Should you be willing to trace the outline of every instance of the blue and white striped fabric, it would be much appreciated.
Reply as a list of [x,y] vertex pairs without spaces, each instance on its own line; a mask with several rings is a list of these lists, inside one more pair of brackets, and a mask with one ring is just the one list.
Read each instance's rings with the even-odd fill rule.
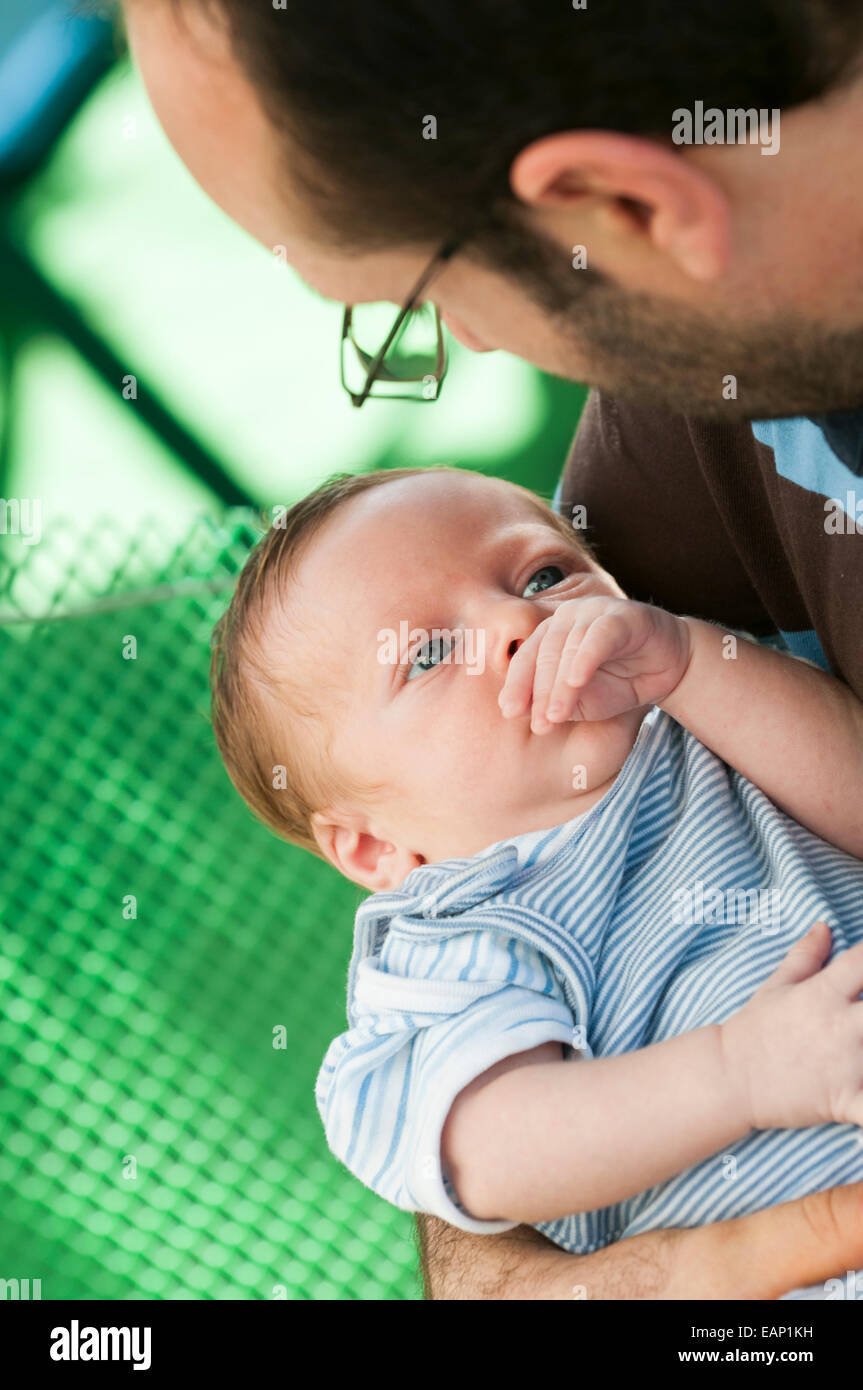
[[[728,1017],[739,1008],[819,917],[831,924],[835,952],[863,939],[863,863],[807,832],[661,710],[653,707],[642,722],[634,747],[610,790],[594,808],[564,825],[499,842],[473,857],[417,867],[398,891],[371,895],[358,910],[348,982],[348,1030],[330,1044],[319,1073],[315,1095],[331,1149],[363,1183],[400,1208],[432,1213],[470,1232],[504,1232],[517,1222],[477,1220],[462,1209],[440,1163],[440,1132],[453,1099],[469,1081],[504,1057],[550,1040],[564,1042],[566,1059],[620,1054]],[[863,1177],[863,1131],[848,1124],[758,1132],[661,1184],[612,1206],[543,1223],[536,1228],[568,1251],[587,1253],[625,1236],[658,1227],[691,1226],[728,1218]]]

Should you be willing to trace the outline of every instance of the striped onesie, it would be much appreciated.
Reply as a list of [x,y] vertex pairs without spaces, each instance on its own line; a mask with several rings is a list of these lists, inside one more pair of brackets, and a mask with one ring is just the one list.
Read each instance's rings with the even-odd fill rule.
[[[400,1208],[431,1213],[466,1231],[494,1233],[512,1229],[517,1221],[475,1219],[462,1208],[440,1160],[441,1130],[454,1098],[472,1079],[505,1057],[555,1039],[565,1045],[565,1058],[612,1056],[726,1019],[740,1008],[819,917],[831,925],[835,952],[863,939],[863,863],[805,830],[659,708],[651,707],[615,783],[593,808],[562,825],[498,842],[472,857],[417,866],[397,891],[373,893],[358,909],[348,980],[348,1029],[330,1044],[319,1071],[315,1095],[330,1148],[363,1183]],[[699,1225],[744,1214],[821,1189],[863,1179],[863,1130],[849,1123],[756,1132],[662,1183],[607,1207],[540,1223],[535,1228],[568,1251],[586,1253],[650,1228]]]

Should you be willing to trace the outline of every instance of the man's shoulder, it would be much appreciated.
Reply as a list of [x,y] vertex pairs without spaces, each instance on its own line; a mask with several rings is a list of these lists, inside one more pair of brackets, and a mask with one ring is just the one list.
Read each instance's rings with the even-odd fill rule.
[[721,415],[703,417],[669,409],[650,402],[629,400],[593,388],[588,394],[573,442],[571,458],[599,449],[618,456],[643,456],[652,445],[661,450],[661,456],[680,448],[691,454],[707,447],[725,452],[731,449],[755,456],[762,444],[751,420],[726,418]]
[[556,496],[557,507],[593,549],[596,557],[631,597],[710,620],[722,621],[759,635],[775,628],[746,564],[741,562],[741,550],[751,549],[740,519],[759,537],[769,533],[771,521],[765,481],[773,470],[771,451],[757,441],[748,422],[705,422],[646,403],[634,403],[595,390],[589,394]]
[[630,597],[763,636],[771,631],[784,633],[791,650],[834,672],[863,697],[863,658],[856,618],[863,595],[863,464],[863,410],[812,419],[804,417],[767,420],[706,420],[594,392],[590,394],[557,494],[558,511],[581,529],[598,562],[611,572]]
[[863,519],[857,516],[857,494],[863,504],[863,410],[834,416],[785,418],[752,422],[753,436],[772,453],[776,474],[825,499],[833,499],[854,521]]
[[567,472],[577,471],[581,460],[595,461],[598,455],[617,465],[638,459],[643,461],[652,447],[671,463],[678,452],[710,462],[714,458],[726,468],[742,461],[776,469],[781,475],[823,495],[831,495],[850,479],[863,477],[863,408],[820,415],[762,419],[725,419],[720,415],[709,418],[673,411],[648,402],[627,400],[593,388],[588,394],[561,482],[561,492],[565,492]]

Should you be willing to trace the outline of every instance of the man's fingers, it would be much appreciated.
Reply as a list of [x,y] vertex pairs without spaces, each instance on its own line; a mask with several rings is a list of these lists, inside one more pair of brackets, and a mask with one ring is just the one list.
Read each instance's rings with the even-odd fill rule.
[[793,1289],[844,1277],[847,1271],[863,1268],[863,1182],[826,1190],[743,1217],[679,1234],[702,1246],[697,1259],[682,1241],[672,1271],[673,1290],[661,1295],[668,1298],[737,1299],[776,1299]]

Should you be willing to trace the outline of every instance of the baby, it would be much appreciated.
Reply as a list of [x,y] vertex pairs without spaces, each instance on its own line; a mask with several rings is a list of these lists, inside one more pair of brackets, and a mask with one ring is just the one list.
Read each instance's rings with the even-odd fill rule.
[[371,894],[358,909],[348,981],[348,1029],[328,1047],[315,1093],[331,1150],[369,1187],[400,1208],[433,1213],[470,1232],[498,1232],[528,1222],[567,1250],[585,1253],[652,1227],[706,1224],[863,1177],[863,718],[853,693],[821,669],[695,619],[629,600],[561,517],[525,488],[460,469],[435,467],[336,477],[287,512],[252,553],[214,638],[212,678],[215,735],[232,780],[251,807],[275,832],[323,857]]

